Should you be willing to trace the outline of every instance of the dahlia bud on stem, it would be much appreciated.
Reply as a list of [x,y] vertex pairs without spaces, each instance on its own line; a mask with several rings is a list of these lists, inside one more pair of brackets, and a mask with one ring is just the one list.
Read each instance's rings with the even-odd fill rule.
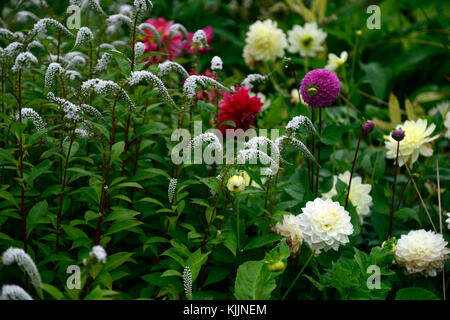
[[393,221],[394,217],[393,215],[394,201],[395,193],[396,181],[398,170],[399,163],[398,162],[399,153],[400,145],[400,141],[404,139],[405,132],[401,130],[394,130],[391,135],[397,142],[396,162],[395,166],[394,175],[394,180],[392,190],[392,197],[390,211],[390,216],[389,233],[389,237],[390,239],[392,235]]

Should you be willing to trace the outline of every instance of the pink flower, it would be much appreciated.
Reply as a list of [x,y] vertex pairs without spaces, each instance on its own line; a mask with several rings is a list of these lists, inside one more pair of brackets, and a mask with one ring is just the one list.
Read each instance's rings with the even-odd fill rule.
[[330,106],[338,97],[340,90],[340,83],[338,78],[334,72],[326,69],[315,69],[306,74],[301,83],[301,95],[304,101],[310,106],[317,108],[322,108]]

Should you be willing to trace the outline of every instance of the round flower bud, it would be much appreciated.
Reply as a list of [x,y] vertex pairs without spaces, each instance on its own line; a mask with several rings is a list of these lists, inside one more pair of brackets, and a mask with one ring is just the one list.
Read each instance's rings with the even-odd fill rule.
[[357,36],[362,36],[362,30],[357,30],[356,33]]
[[242,176],[238,175],[235,175],[228,179],[227,186],[228,190],[232,193],[237,193],[243,191],[245,188],[245,180]]
[[399,142],[403,140],[405,135],[405,132],[402,130],[393,130],[391,134],[392,138],[397,141]]
[[279,262],[272,263],[268,265],[268,270],[272,272],[282,271],[285,267],[285,264],[281,261],[277,261]]
[[301,96],[308,105],[317,108],[329,107],[337,98],[340,91],[340,81],[334,72],[326,69],[316,69],[307,73],[301,82]]
[[366,135],[372,132],[375,126],[374,122],[370,120],[367,120],[362,126],[362,130],[365,135]]

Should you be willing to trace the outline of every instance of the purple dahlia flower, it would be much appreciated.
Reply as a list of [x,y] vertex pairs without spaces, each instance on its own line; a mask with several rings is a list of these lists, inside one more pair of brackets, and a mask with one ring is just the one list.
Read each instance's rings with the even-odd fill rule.
[[306,74],[301,83],[301,94],[304,101],[310,106],[317,108],[322,108],[330,106],[337,98],[340,91],[340,81],[334,72],[326,69],[315,69]]

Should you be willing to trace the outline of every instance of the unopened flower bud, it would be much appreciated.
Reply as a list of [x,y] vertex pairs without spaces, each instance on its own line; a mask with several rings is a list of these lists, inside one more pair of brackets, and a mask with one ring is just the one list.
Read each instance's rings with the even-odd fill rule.
[[399,142],[403,140],[405,135],[405,132],[402,130],[393,130],[391,134],[392,138],[397,141]]
[[268,265],[268,270],[272,272],[282,271],[285,267],[285,266],[284,262],[280,261],[274,263],[272,263]]
[[370,120],[367,120],[362,126],[362,130],[365,135],[366,135],[372,132],[375,126],[374,122]]

